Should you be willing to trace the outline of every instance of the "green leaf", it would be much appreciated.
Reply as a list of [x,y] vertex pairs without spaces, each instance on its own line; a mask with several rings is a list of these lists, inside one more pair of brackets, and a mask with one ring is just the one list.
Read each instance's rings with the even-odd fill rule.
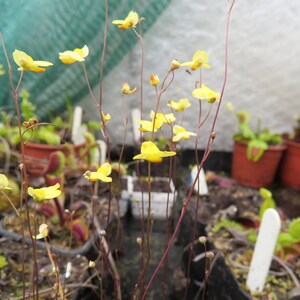
[[222,228],[234,228],[238,229],[242,231],[244,229],[243,226],[238,223],[234,221],[226,220],[222,220],[212,228],[212,232],[215,234],[219,232]]
[[276,208],[276,204],[272,196],[272,193],[268,190],[264,188],[261,188],[259,191],[261,196],[262,196],[264,200],[261,205],[260,208],[259,214],[260,220],[261,220],[264,213],[268,208]]
[[5,257],[4,256],[0,256],[0,269],[1,269],[8,265],[8,263]]
[[282,232],[281,234],[280,232],[277,242],[278,243],[283,246],[288,246],[290,245],[298,242],[298,240],[293,237],[290,233],[286,232]]
[[289,233],[295,240],[300,241],[300,217],[298,218],[293,220],[289,226],[288,233],[289,231]]
[[268,147],[268,144],[264,141],[258,139],[254,139],[248,142],[247,151],[247,158],[250,160],[255,162],[259,160],[263,155],[266,149],[267,151]]
[[256,243],[257,237],[255,229],[253,229],[253,228],[249,230],[248,239],[250,242],[255,243]]

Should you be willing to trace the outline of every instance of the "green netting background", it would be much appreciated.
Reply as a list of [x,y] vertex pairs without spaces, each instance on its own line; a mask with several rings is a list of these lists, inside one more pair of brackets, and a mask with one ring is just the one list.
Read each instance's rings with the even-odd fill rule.
[[[72,50],[77,47],[82,48],[86,43],[90,50],[90,54],[86,61],[86,67],[92,88],[99,82],[99,77],[105,17],[105,0],[0,0],[0,27],[14,72],[13,80],[16,84],[21,73],[17,71],[17,67],[12,58],[12,54],[15,49],[24,51],[30,55],[36,60],[44,60],[52,62],[54,66],[50,68],[44,73],[40,74],[26,71],[21,87],[26,89],[30,94],[30,99],[38,108],[38,115],[44,119],[51,115],[62,112],[66,106],[66,96],[70,97],[73,103],[81,99],[88,91],[81,64],[63,65],[58,58],[58,53],[67,50]],[[137,42],[137,38],[131,30],[122,31],[110,23],[113,19],[124,19],[130,10],[138,11],[140,17],[144,17],[146,21],[142,25],[143,34],[148,30],[171,0],[109,0],[109,25],[107,37],[107,45],[104,75],[106,75]],[[5,76],[0,76],[0,103],[1,109],[13,108],[13,99],[9,84],[8,71]],[[0,62],[7,70],[7,64],[5,60],[3,49],[0,48]]]

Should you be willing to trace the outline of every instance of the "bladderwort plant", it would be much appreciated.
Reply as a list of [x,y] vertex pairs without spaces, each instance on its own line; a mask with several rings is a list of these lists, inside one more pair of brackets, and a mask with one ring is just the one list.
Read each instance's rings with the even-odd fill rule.
[[[207,52],[203,50],[196,50],[191,60],[182,63],[183,58],[175,58],[170,62],[170,66],[162,80],[153,71],[148,73],[150,85],[155,89],[156,103],[151,112],[145,112],[143,103],[144,55],[144,47],[141,27],[146,18],[139,16],[137,12],[132,11],[123,19],[115,20],[110,23],[108,17],[109,1],[105,0],[105,21],[99,83],[100,83],[100,95],[98,101],[94,95],[90,85],[85,63],[90,51],[87,45],[73,50],[63,50],[57,55],[63,64],[81,64],[91,99],[92,103],[99,112],[99,120],[102,136],[107,146],[107,158],[105,163],[95,169],[85,170],[83,177],[91,183],[91,216],[94,226],[93,233],[99,253],[98,261],[90,261],[89,265],[97,275],[102,292],[102,276],[104,269],[108,270],[114,282],[114,291],[116,299],[122,299],[121,280],[112,252],[109,242],[110,238],[110,215],[111,203],[115,196],[112,190],[110,137],[108,132],[109,122],[114,116],[114,112],[109,112],[109,107],[104,107],[103,94],[103,74],[105,59],[108,26],[115,26],[124,31],[132,30],[139,42],[141,49],[139,84],[132,85],[128,83],[133,78],[125,78],[123,85],[119,88],[122,95],[122,115],[124,127],[124,136],[118,162],[121,166],[127,133],[128,117],[124,98],[130,95],[139,95],[140,119],[134,121],[140,124],[140,153],[132,158],[136,165],[136,174],[140,179],[141,168],[145,167],[147,171],[147,189],[142,191],[142,208],[140,212],[141,235],[136,241],[141,255],[141,270],[131,293],[132,299],[145,299],[157,274],[158,270],[163,267],[162,298],[166,298],[165,286],[167,273],[167,258],[188,207],[194,188],[198,181],[200,171],[210,152],[217,136],[215,128],[222,102],[227,81],[229,30],[230,19],[235,0],[228,1],[225,43],[225,57],[223,82],[219,92],[214,91],[205,84],[204,70],[211,68]],[[151,196],[152,190],[152,165],[162,162],[165,158],[169,158],[169,186],[172,179],[176,177],[176,158],[178,146],[181,142],[195,137],[195,155],[198,168],[197,174],[183,203],[180,215],[172,232],[171,232],[167,206],[166,215],[166,233],[164,249],[164,253],[147,283],[146,276],[152,256],[151,241],[154,220],[152,210]],[[29,187],[25,160],[23,131],[19,102],[19,92],[23,77],[27,71],[42,73],[49,67],[55,67],[51,62],[36,60],[21,50],[14,50],[13,58],[20,72],[20,77],[18,82],[15,86],[12,79],[13,70],[1,35],[1,39],[7,62],[11,86],[17,115],[20,141],[20,165],[21,179],[20,208],[15,210],[23,225],[23,221],[20,212],[24,203],[29,218],[28,195],[43,200],[56,198],[61,191],[60,186],[56,185],[36,189]],[[199,107],[198,118],[195,122],[194,131],[188,131],[184,126],[184,111],[195,105],[187,98],[182,98],[177,100],[169,99],[167,93],[174,80],[177,71],[187,68],[190,74],[196,74],[196,79],[192,84],[192,97],[197,99]],[[95,199],[96,187],[98,180],[108,185],[109,195],[109,202],[105,232],[99,225],[95,217]],[[212,121],[202,157],[198,157],[198,139],[203,125],[211,114],[213,105],[217,106],[212,117]],[[45,240],[48,234],[47,224],[35,224],[34,221],[28,225],[33,249],[36,249],[36,239],[41,238]],[[31,295],[34,300],[39,298],[37,255],[34,255]],[[168,149],[162,150],[154,143],[158,135],[168,141],[167,145]],[[0,181],[0,189],[3,194],[8,187],[6,175],[1,174]],[[59,283],[59,273],[57,279],[58,294],[62,299],[66,299],[63,286]],[[147,214],[144,214],[144,198],[148,200]],[[23,298],[26,299],[25,277],[23,287]],[[196,240],[196,224],[193,229],[193,240]],[[199,197],[198,195],[195,217],[199,208]],[[193,254],[193,246],[191,246],[189,262]],[[24,231],[22,228],[23,240],[23,254],[24,252]],[[207,280],[209,266],[206,271],[205,283]],[[210,264],[213,259],[212,255],[208,257]],[[204,108],[207,104],[209,109],[206,113]],[[103,299],[103,293],[101,292],[100,298]],[[55,273],[59,270],[54,267]],[[55,261],[51,262],[55,267]]]

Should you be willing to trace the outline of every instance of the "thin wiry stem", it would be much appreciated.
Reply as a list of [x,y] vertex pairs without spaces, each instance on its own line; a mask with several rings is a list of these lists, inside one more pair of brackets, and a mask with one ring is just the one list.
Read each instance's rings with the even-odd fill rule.
[[204,162],[204,158],[207,158],[206,153],[209,153],[212,137],[218,116],[223,97],[227,81],[228,65],[228,54],[229,34],[229,30],[230,18],[233,6],[234,6],[235,0],[233,0],[227,12],[226,34],[225,41],[225,62],[224,75],[223,84],[221,92],[220,99],[214,119],[211,128],[206,147],[204,156],[201,162],[200,162],[198,170],[194,181],[190,189],[187,199],[184,204],[183,208],[177,223],[174,230],[173,234],[163,255],[160,261],[152,275],[146,287],[143,295],[141,300],[144,300],[156,275],[167,255],[172,245],[181,224],[189,203],[195,186],[198,180],[200,172]]

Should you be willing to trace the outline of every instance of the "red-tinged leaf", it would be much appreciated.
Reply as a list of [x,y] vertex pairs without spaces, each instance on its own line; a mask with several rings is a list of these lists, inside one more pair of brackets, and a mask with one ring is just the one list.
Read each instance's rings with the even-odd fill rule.
[[56,212],[55,208],[54,207],[51,203],[42,203],[42,204],[38,206],[37,210],[44,214],[44,215],[48,217],[52,217]]
[[85,242],[89,237],[89,231],[87,226],[84,221],[80,219],[77,219],[72,222],[71,228],[74,238],[78,241]]
[[49,157],[49,162],[47,167],[44,174],[57,175],[60,173],[61,173],[65,166],[65,157],[62,151],[56,151],[52,153],[51,153]]

